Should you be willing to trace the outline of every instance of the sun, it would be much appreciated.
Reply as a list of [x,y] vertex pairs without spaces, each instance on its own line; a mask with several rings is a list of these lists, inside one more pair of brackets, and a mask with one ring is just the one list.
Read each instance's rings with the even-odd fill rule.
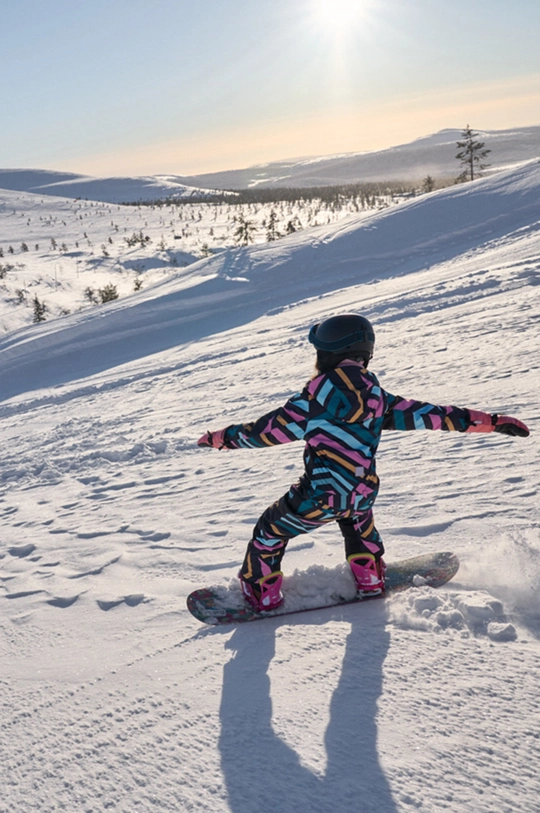
[[313,0],[314,4],[314,11],[317,18],[322,25],[334,28],[344,28],[356,21],[360,14],[361,0]]

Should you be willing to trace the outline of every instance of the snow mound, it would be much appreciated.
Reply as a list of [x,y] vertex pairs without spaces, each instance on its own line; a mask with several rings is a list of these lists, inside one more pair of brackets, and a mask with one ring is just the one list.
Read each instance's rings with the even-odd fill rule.
[[516,628],[507,620],[503,603],[485,591],[455,592],[436,590],[425,585],[394,596],[390,602],[390,622],[399,628],[438,633],[449,630],[460,631],[464,637],[475,635],[485,635],[493,641],[513,641],[517,639]]

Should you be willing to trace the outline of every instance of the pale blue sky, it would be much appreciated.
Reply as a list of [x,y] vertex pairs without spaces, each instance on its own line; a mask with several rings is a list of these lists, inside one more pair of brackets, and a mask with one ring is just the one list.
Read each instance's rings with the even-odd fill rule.
[[376,149],[401,143],[446,127],[504,128],[540,123],[540,0],[262,0],[5,0],[1,0],[2,52],[0,167],[34,167],[98,174],[190,173],[240,167],[282,158]]

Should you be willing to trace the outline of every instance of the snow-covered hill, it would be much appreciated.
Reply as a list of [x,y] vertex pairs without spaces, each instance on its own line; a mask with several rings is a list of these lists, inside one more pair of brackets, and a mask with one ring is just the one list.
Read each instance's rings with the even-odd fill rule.
[[[379,181],[410,181],[419,184],[428,174],[437,180],[457,177],[459,168],[456,158],[456,142],[462,137],[459,129],[446,129],[409,143],[377,151],[286,160],[234,170],[229,170],[190,176],[167,175],[100,178],[43,170],[21,169],[0,169],[0,189],[112,203],[133,203],[168,199],[177,200],[212,197],[226,190],[237,190],[258,187],[293,187],[302,188]],[[517,166],[529,160],[540,157],[540,126],[497,131],[477,131],[491,152],[489,156],[490,173]]]
[[[225,172],[206,173],[185,179],[188,183],[220,189],[240,189],[252,187],[306,187],[394,180],[419,182],[429,174],[436,179],[455,178],[459,173],[459,166],[456,160],[456,143],[462,136],[462,131],[455,129],[447,129],[402,145],[377,151],[310,158],[279,162]],[[491,151],[488,157],[491,172],[515,166],[525,161],[540,157],[540,126],[497,131],[478,130],[479,137]]]
[[[538,427],[540,284],[540,163],[438,192],[379,213],[298,233],[275,243],[231,250],[178,270],[175,276],[103,307],[16,331],[0,339],[0,517],[0,622],[2,750],[0,812],[116,809],[250,813],[260,808],[321,813],[491,812],[536,813],[540,784],[535,767],[540,719],[536,685],[540,654],[540,575]],[[314,368],[307,327],[328,315],[351,310],[367,314],[378,332],[374,368],[386,389],[403,395],[517,415],[531,427],[530,439],[420,432],[384,434],[378,459],[382,486],[376,513],[390,560],[434,549],[456,550],[463,564],[454,582],[436,592],[420,587],[384,601],[219,630],[201,627],[184,609],[185,596],[197,586],[234,579],[256,517],[301,473],[301,444],[268,450],[221,453],[198,449],[195,439],[206,429],[256,417],[281,403],[304,383]],[[284,563],[287,576],[317,563],[330,578],[343,559],[342,542],[332,526],[290,544]]]
[[[237,233],[240,222],[249,223],[249,239],[256,244],[278,238],[291,229],[300,230],[316,225],[335,223],[363,210],[369,204],[365,197],[351,197],[336,206],[334,201],[317,198],[307,201],[247,204],[228,200],[209,202],[169,202],[162,205],[126,206],[0,189],[0,332],[5,333],[33,322],[36,305],[45,307],[45,319],[51,320],[76,311],[92,309],[102,298],[101,293],[112,287],[120,298],[165,278],[205,256],[219,253],[238,244]],[[400,200],[370,198],[369,207],[396,205]],[[272,222],[272,234],[267,233]]]
[[81,175],[44,170],[24,169],[0,169],[0,189],[29,192],[42,195],[62,196],[66,198],[98,201],[112,203],[134,203],[167,199],[176,200],[211,197],[222,193],[206,188],[199,188],[186,184],[185,180],[173,175],[163,175],[135,177],[111,177],[97,178]]

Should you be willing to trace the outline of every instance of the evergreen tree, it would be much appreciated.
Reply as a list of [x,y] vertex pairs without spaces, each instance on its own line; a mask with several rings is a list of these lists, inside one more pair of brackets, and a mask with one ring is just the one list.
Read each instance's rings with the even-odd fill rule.
[[481,163],[491,151],[490,149],[484,149],[485,143],[477,140],[478,133],[473,132],[468,124],[462,133],[462,140],[458,141],[456,145],[460,151],[455,156],[459,160],[463,170],[456,180],[459,182],[471,181],[480,176],[483,169],[487,168],[489,164]]
[[93,304],[97,304],[99,302],[98,301],[95,290],[90,286],[88,286],[85,290],[84,292],[84,296],[89,302]]
[[45,303],[39,300],[37,294],[33,297],[33,323],[39,323],[45,321],[45,314],[47,309]]
[[277,220],[278,220],[276,212],[272,209],[269,216],[268,220],[266,236],[268,242],[275,241],[279,236],[277,229]]
[[102,304],[108,302],[112,301],[119,298],[117,288],[114,284],[110,283],[98,290],[99,297]]
[[238,225],[234,233],[234,237],[236,242],[241,245],[246,246],[253,241],[253,234],[256,230],[256,227],[252,221],[246,219],[242,213],[238,218]]

